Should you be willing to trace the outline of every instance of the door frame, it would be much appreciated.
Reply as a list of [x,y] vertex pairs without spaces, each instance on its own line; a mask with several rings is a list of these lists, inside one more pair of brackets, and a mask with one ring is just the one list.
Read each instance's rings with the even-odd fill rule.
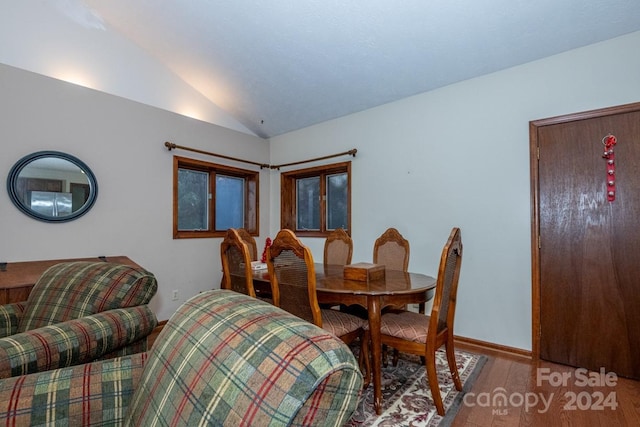
[[532,265],[532,356],[534,360],[540,359],[540,324],[541,318],[540,295],[541,291],[540,274],[540,240],[539,171],[539,152],[538,129],[546,126],[614,115],[640,111],[640,102],[564,115],[531,121],[529,123],[530,153],[530,166],[531,206],[531,243]]

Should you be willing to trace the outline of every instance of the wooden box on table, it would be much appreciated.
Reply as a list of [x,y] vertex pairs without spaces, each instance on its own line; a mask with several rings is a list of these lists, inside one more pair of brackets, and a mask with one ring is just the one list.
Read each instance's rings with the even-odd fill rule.
[[344,266],[344,279],[367,282],[385,279],[385,266],[380,264],[366,263],[362,262]]

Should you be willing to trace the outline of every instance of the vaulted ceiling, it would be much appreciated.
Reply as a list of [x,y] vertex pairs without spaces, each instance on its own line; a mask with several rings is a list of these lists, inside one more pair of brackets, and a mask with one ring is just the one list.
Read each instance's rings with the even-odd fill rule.
[[258,136],[267,138],[465,80],[636,31],[640,30],[640,1],[636,0],[349,0],[53,0],[66,15],[81,25],[119,33]]

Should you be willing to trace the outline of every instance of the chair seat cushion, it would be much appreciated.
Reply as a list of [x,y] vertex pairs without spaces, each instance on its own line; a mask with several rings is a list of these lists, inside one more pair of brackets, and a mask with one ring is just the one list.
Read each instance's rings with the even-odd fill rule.
[[426,340],[430,317],[423,314],[407,311],[399,310],[384,314],[381,318],[381,334],[392,336],[406,340],[425,344]]
[[336,310],[330,309],[322,309],[321,311],[323,328],[338,337],[342,336],[355,331],[360,328],[364,328],[364,325],[368,323],[367,321],[356,316]]

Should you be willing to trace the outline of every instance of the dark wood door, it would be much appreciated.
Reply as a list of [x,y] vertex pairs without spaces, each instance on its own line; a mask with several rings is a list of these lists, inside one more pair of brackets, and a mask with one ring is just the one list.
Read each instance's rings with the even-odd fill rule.
[[[539,355],[542,359],[597,371],[604,368],[621,376],[640,378],[640,103],[615,109],[609,109],[545,121],[532,122],[532,144],[535,139],[538,150],[535,217],[534,223],[538,228],[538,252],[534,259],[534,280],[539,279],[539,308],[539,325],[534,324],[534,328],[539,327]],[[607,159],[603,158],[604,148],[602,139],[609,134],[615,135],[615,200],[609,201],[607,197]]]

